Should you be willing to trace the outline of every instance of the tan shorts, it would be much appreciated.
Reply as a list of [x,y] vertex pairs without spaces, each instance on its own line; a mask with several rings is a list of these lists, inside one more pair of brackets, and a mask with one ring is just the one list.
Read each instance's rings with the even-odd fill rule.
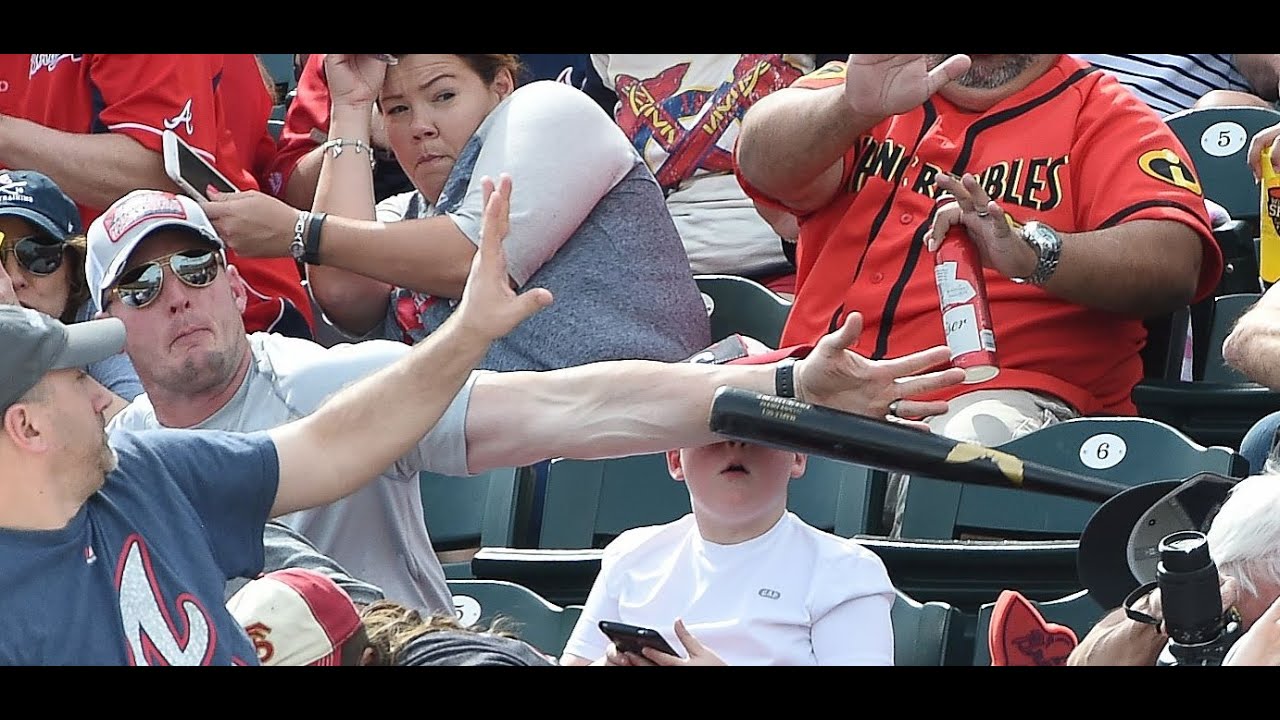
[[[1051,424],[1079,416],[1078,412],[1059,399],[1050,395],[1017,389],[976,390],[950,400],[948,413],[925,419],[934,433],[953,439],[988,446],[1000,445]],[[889,473],[883,520],[891,528],[890,537],[900,537],[902,515],[905,508],[906,488],[909,477],[896,473]]]

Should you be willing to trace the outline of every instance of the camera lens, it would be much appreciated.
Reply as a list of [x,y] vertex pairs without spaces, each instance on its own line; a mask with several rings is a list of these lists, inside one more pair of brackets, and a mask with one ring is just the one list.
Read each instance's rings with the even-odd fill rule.
[[1185,645],[1204,643],[1216,637],[1223,627],[1223,617],[1218,581],[1218,572],[1210,554],[1205,535],[1195,531],[1184,531],[1169,535],[1160,542],[1158,548],[1160,559],[1157,568],[1157,579],[1160,590],[1166,630],[1172,639]]
[[1205,567],[1212,562],[1205,536],[1197,531],[1185,531],[1171,534],[1161,541],[1158,550],[1161,561],[1170,572],[1191,572]]

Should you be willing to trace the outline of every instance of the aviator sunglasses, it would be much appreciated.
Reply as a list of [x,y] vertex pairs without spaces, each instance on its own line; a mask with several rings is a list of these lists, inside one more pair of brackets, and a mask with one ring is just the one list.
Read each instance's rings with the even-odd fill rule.
[[50,237],[37,235],[24,237],[14,240],[8,239],[4,233],[0,233],[0,261],[10,252],[15,255],[19,264],[25,271],[37,276],[49,276],[56,272],[63,263],[65,243]]
[[205,249],[188,249],[153,259],[124,273],[109,292],[127,306],[140,309],[149,305],[160,295],[164,278],[163,265],[167,264],[177,278],[186,285],[193,288],[203,288],[209,286],[218,275],[219,255],[216,251]]

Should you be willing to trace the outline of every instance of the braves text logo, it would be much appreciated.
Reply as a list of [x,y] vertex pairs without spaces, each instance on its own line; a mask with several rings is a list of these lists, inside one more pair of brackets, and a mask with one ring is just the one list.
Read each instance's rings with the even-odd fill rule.
[[[654,140],[669,155],[653,173],[664,189],[673,188],[699,170],[711,172],[732,172],[732,153],[716,145],[726,131],[747,109],[764,95],[789,85],[801,75],[800,71],[785,61],[781,55],[752,54],[741,56],[730,77],[713,92],[692,89],[677,93],[689,68],[689,63],[678,64],[646,80],[620,74],[615,81],[615,89],[621,101],[617,121],[642,156],[649,141]],[[687,128],[681,121],[687,118],[692,119]]]
[[213,656],[217,638],[211,617],[198,601],[188,593],[181,593],[174,600],[174,613],[167,604],[154,574],[146,545],[138,535],[134,534],[125,539],[116,575],[121,622],[128,645],[129,662],[133,665],[207,665]]
[[52,72],[56,66],[65,59],[69,59],[73,62],[80,62],[84,56],[80,54],[30,54],[29,78],[34,77],[39,70],[46,69]]
[[176,116],[164,120],[163,124],[166,129],[173,131],[177,129],[179,125],[184,126],[185,133],[190,137],[193,133],[193,129],[192,122],[193,118],[192,107],[192,100],[190,97]]

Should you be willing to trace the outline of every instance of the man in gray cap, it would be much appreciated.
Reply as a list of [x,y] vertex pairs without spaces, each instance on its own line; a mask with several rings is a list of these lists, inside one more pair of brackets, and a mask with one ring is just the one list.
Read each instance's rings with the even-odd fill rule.
[[[381,587],[388,598],[422,611],[453,613],[451,594],[427,533],[417,477],[422,470],[460,477],[560,457],[588,459],[656,452],[718,441],[708,426],[710,404],[717,387],[729,385],[770,393],[797,395],[805,401],[884,418],[890,403],[961,382],[964,372],[954,369],[916,376],[949,361],[949,351],[943,346],[895,359],[872,361],[847,350],[861,328],[855,312],[848,323],[826,337],[802,360],[762,355],[754,366],[618,361],[545,372],[477,372],[467,380],[434,429],[385,469],[381,480],[330,506],[311,509],[282,519],[353,575]],[[113,419],[110,430],[173,427],[250,431],[269,429],[312,412],[328,395],[411,351],[405,344],[380,339],[326,348],[311,342],[265,333],[246,335],[239,312],[247,293],[234,268],[220,263],[222,243],[200,207],[186,198],[143,189],[118,200],[89,229],[88,281],[96,303],[128,326],[127,350],[147,392]],[[898,410],[913,417],[945,410],[945,403],[901,400]]]
[[[120,350],[125,342],[125,325],[115,318],[66,326],[42,313],[9,305],[0,311],[0,517],[0,665],[51,664],[258,664],[254,646],[224,606],[224,585],[230,577],[258,575],[263,565],[263,525],[271,517],[337,501],[368,483],[430,430],[494,340],[551,301],[545,289],[516,295],[509,285],[501,244],[502,230],[491,223],[493,209],[507,202],[506,186],[487,199],[482,239],[457,314],[435,334],[387,367],[339,392],[308,417],[254,434],[158,430],[105,434],[103,413],[110,394],[78,368]],[[188,257],[165,268],[184,273],[194,268]],[[115,290],[117,299],[137,290]]]

